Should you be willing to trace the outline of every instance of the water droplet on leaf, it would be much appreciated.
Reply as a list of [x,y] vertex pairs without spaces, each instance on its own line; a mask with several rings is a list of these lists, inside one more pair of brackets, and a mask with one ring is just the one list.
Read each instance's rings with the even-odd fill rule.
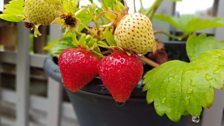
[[198,116],[193,116],[192,118],[192,122],[195,123],[199,123],[200,121],[200,117]]

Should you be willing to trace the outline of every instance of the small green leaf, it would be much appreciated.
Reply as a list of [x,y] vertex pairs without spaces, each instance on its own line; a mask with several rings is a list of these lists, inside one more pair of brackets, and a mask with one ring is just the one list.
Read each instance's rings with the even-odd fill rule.
[[24,14],[23,5],[24,7],[24,0],[12,0],[9,2],[10,3],[4,6],[5,9],[3,10],[3,14],[0,15],[0,19],[2,19],[8,21],[15,22],[19,22],[23,21],[25,17]]
[[116,42],[115,42],[113,34],[111,29],[105,29],[105,30],[103,34],[103,35],[105,38],[107,42],[110,46],[115,46],[116,44]]
[[223,83],[224,79],[224,64],[223,66],[224,58],[224,50],[217,49],[215,50],[211,50],[203,53],[196,59],[190,63],[185,62],[176,60],[167,62],[156,68],[150,71],[145,74],[143,84],[144,82],[144,90],[147,90],[147,102],[150,103],[154,102],[154,106],[157,113],[161,116],[166,114],[170,120],[175,121],[180,120],[181,116],[187,114],[194,116],[200,116],[201,112],[202,112],[202,108],[207,108],[211,106],[213,102],[214,98],[214,89],[223,89],[224,87]]
[[97,7],[96,4],[93,4],[82,8],[75,13],[77,14],[75,14],[77,18],[79,21],[79,25],[78,32],[82,31],[84,28],[88,26],[88,25],[92,20],[94,16],[94,13]]
[[192,61],[198,58],[198,56],[206,51],[214,49],[224,49],[224,41],[217,40],[215,37],[211,36],[206,36],[206,34],[201,34],[197,36],[198,35],[193,34],[194,35],[190,35],[188,38],[186,46],[188,56],[190,59]]
[[186,34],[187,34],[200,30],[209,28],[224,27],[224,19],[222,18],[205,19],[199,18],[193,15],[184,15],[178,18],[177,17],[173,17],[166,15],[162,14],[158,14],[154,16],[155,19],[163,21],[168,23],[174,27],[181,30]]
[[102,41],[99,41],[97,42],[98,46],[105,48],[108,48],[109,47],[106,42]]
[[115,1],[117,0],[102,0],[103,7],[109,9],[113,9],[115,4]]
[[71,12],[72,13],[76,11],[78,6],[79,0],[63,0],[63,10],[67,12]]
[[123,11],[124,7],[124,6],[121,1],[122,0],[101,0],[101,2],[103,6],[104,9],[107,10],[112,10],[119,13]]
[[96,39],[92,39],[92,38],[87,42],[87,46],[91,48],[92,48],[97,41]]
[[86,44],[86,34],[81,34],[80,38],[78,42],[78,45],[80,45],[84,47]]

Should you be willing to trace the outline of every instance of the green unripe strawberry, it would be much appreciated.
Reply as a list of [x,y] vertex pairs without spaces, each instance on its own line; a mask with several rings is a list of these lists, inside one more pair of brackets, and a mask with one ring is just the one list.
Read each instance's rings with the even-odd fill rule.
[[24,10],[26,19],[31,23],[38,25],[48,25],[59,15],[58,11],[59,11],[62,5],[61,0],[25,0]]
[[130,14],[123,17],[118,24],[115,30],[114,36],[118,47],[120,47],[126,50],[134,52],[138,54],[145,54],[148,52],[153,52],[156,48],[156,44],[152,28],[152,24],[149,18],[146,16],[142,14],[138,13],[135,13],[131,15]]

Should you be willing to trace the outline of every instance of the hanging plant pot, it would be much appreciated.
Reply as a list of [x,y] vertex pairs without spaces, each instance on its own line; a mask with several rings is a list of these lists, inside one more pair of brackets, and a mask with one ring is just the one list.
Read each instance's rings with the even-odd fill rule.
[[[183,117],[179,122],[173,122],[169,120],[166,116],[161,117],[157,115],[152,105],[148,105],[146,101],[145,94],[142,90],[141,86],[137,86],[134,90],[130,99],[126,103],[122,104],[116,103],[112,98],[107,90],[103,85],[102,81],[98,78],[96,78],[81,90],[75,93],[66,90],[76,113],[80,126],[138,126],[136,125],[143,126],[188,126],[192,119],[188,116]],[[185,42],[170,42],[165,44],[168,54],[170,59],[175,59],[188,60],[185,49]],[[57,81],[62,83],[59,68],[55,62],[51,58],[47,57],[44,63],[44,69],[48,75]]]

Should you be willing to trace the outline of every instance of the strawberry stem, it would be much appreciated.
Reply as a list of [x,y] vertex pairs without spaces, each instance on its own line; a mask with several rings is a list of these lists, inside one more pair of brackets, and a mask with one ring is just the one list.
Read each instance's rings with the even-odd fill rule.
[[173,35],[164,31],[157,31],[153,33],[156,34],[163,34],[171,38],[179,40],[179,41],[186,37],[188,34],[185,34],[178,36]]
[[110,13],[113,14],[117,17],[118,17],[118,13],[112,10],[108,10],[101,12],[96,18],[96,20],[100,20],[98,19],[106,13]]
[[133,0],[134,8],[134,12],[136,13],[137,12],[136,5],[136,0]]
[[156,67],[161,66],[159,64],[146,57],[143,55],[137,55],[137,56],[140,60],[153,67]]
[[99,19],[106,13],[110,13],[115,15],[117,17],[114,19],[115,20],[107,24],[100,26],[101,27],[108,27],[112,26],[117,18],[118,18],[119,14],[116,12],[112,10],[107,10],[102,12],[95,18],[94,24],[95,23],[97,27],[98,25],[97,29],[99,32],[99,25],[97,24]]
[[156,0],[150,8],[146,11],[145,15],[149,15],[150,13],[150,16],[149,16],[151,20],[152,18],[159,7],[163,1],[164,0]]

